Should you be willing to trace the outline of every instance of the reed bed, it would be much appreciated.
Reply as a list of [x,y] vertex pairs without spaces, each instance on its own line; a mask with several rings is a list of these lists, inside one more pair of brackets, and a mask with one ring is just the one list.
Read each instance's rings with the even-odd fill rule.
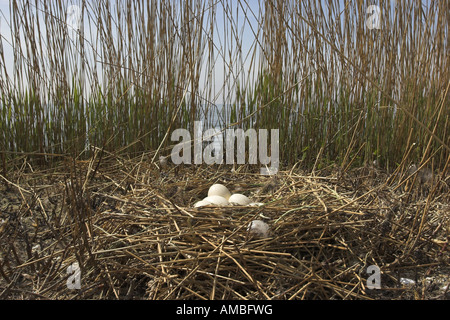
[[[443,0],[425,4],[420,1],[384,2],[379,5],[381,17],[379,28],[369,28],[369,1],[330,2],[266,1],[253,7],[246,1],[92,1],[10,1],[10,17],[2,13],[0,45],[0,248],[0,299],[448,299],[449,182],[448,169],[450,162],[449,97],[448,3]],[[280,170],[276,176],[261,176],[255,166],[182,165],[159,169],[157,160],[174,146],[169,135],[178,127],[192,131],[195,121],[204,121],[204,128],[279,129]],[[205,196],[209,186],[217,181],[264,204],[259,207],[217,207],[193,208],[193,204]],[[257,238],[246,230],[253,219],[265,220],[270,226],[269,238]],[[368,266],[377,265],[381,272],[381,290],[367,288]],[[80,289],[68,289],[68,267],[81,269]],[[75,28],[67,23],[79,9],[80,23]],[[415,280],[414,286],[404,286],[404,279]]]
[[[165,134],[176,128],[192,129],[195,120],[204,120],[206,126],[265,129],[280,129],[280,157],[291,166],[301,159],[303,167],[311,169],[320,153],[319,166],[350,161],[360,166],[375,160],[385,168],[395,169],[408,151],[408,161],[419,162],[433,155],[434,165],[442,169],[447,161],[450,149],[449,122],[449,107],[448,3],[444,1],[425,3],[421,1],[385,2],[379,4],[379,28],[370,28],[368,23],[373,17],[369,1],[350,2],[334,1],[327,2],[267,1],[255,6],[246,1],[150,1],[143,3],[132,1],[101,1],[96,4],[82,0],[62,2],[10,2],[11,17],[4,13],[0,43],[1,75],[0,149],[3,162],[23,152],[34,155],[46,164],[58,162],[54,155],[75,156],[92,145],[112,152],[139,153],[171,145]],[[72,5],[81,13],[79,29],[71,25]]]
[[[234,171],[212,166],[171,167],[163,170],[146,160],[152,154],[145,154],[138,158],[124,158],[111,155],[104,157],[102,165],[96,166],[96,158],[86,162],[67,159],[65,166],[43,171],[36,169],[24,158],[14,164],[16,169],[12,179],[2,187],[0,238],[1,252],[0,275],[0,298],[7,299],[327,299],[447,299],[449,279],[449,181],[446,175],[436,174],[434,182],[427,185],[412,184],[413,176],[389,173],[375,167],[367,167],[343,172],[337,167],[329,167],[309,175],[297,168],[281,171],[274,177],[260,176],[252,166],[243,166]],[[227,185],[231,191],[243,193],[265,205],[257,207],[211,207],[193,208],[193,204],[205,196],[210,185],[217,182]],[[249,233],[247,227],[253,219],[265,220],[271,228],[269,238],[259,238]],[[381,290],[367,288],[367,268],[371,265],[379,266],[381,273]],[[80,289],[69,289],[67,268],[76,262],[81,269]],[[416,282],[411,286],[403,285],[404,277]]]

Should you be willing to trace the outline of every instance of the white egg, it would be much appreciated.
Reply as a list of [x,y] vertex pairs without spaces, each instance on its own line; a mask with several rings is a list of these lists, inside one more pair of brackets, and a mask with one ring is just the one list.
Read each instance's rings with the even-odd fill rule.
[[221,196],[217,195],[212,195],[203,199],[203,201],[206,201],[211,203],[212,204],[220,206],[227,206],[229,203],[227,199]]
[[208,197],[211,196],[220,196],[226,199],[227,200],[230,198],[231,194],[227,187],[221,184],[215,184],[211,186],[208,191]]
[[265,238],[269,237],[269,225],[263,221],[261,220],[254,220],[250,222],[250,223],[247,230],[252,234],[258,237]]
[[205,201],[206,200],[203,200],[196,202],[194,205],[195,208],[199,207],[208,206],[206,205],[211,205],[211,202]]
[[230,204],[236,204],[238,205],[245,206],[251,203],[251,200],[246,196],[245,195],[236,193],[237,194],[232,194],[230,198],[228,200]]

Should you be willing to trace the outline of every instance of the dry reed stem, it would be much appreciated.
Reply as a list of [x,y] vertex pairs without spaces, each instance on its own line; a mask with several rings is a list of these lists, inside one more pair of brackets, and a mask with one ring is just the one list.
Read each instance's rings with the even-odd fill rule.
[[[142,161],[143,157],[125,159],[107,155],[93,179],[89,179],[92,165],[75,161],[73,170],[82,180],[71,185],[62,183],[65,178],[61,171],[42,174],[38,171],[10,175],[10,190],[29,190],[32,195],[3,190],[8,202],[3,210],[11,216],[2,222],[0,234],[2,252],[0,270],[0,296],[5,297],[63,299],[69,298],[136,299],[343,299],[411,298],[409,290],[394,290],[402,287],[397,280],[399,276],[424,278],[433,275],[437,278],[448,272],[449,195],[446,184],[438,181],[432,196],[408,195],[395,189],[395,183],[400,182],[381,170],[362,168],[343,172],[316,172],[314,177],[297,170],[281,171],[268,193],[260,192],[271,179],[250,172],[232,173],[212,167],[179,169],[177,175],[170,169],[161,180],[159,169]],[[217,180],[266,204],[261,207],[218,207],[192,208],[192,204],[206,195],[208,186]],[[74,292],[65,287],[66,268],[77,261],[82,269],[82,290]],[[257,218],[267,220],[271,228],[271,237],[264,239],[252,238],[246,230],[249,222]],[[380,266],[383,290],[375,291],[366,287],[366,267],[372,264]],[[444,297],[428,287],[420,287],[426,298]],[[28,249],[40,243],[41,249],[32,254]],[[146,183],[139,176],[145,171],[150,177]],[[232,186],[239,177],[239,186]]]

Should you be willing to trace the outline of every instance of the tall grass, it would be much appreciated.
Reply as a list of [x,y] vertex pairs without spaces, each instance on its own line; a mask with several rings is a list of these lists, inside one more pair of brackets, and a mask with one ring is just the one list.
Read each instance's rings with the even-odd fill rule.
[[[280,155],[282,163],[294,164],[299,161],[306,167],[336,162],[344,166],[377,161],[383,166],[392,167],[403,161],[406,153],[413,146],[408,161],[426,159],[433,155],[434,166],[444,166],[450,155],[449,118],[450,114],[448,38],[450,15],[447,1],[423,2],[417,1],[381,2],[379,29],[370,29],[366,23],[373,13],[367,11],[371,1],[330,2],[268,1],[252,7],[245,0],[233,1],[95,1],[75,1],[10,1],[10,35],[5,33],[6,22],[2,20],[2,38],[0,43],[1,75],[0,149],[4,160],[22,152],[40,154],[79,154],[90,145],[111,151],[135,153],[170,145],[165,133],[176,128],[192,129],[194,121],[220,119],[222,127],[280,128]],[[81,10],[81,27],[74,32],[66,25],[71,4]],[[12,68],[8,69],[5,54],[7,47],[13,49]]]

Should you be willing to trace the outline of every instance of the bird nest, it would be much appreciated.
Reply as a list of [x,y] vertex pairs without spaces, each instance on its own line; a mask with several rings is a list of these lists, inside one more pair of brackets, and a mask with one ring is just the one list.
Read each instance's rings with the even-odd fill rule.
[[[448,274],[449,203],[448,181],[442,176],[428,187],[407,182],[399,170],[390,175],[372,166],[343,172],[332,168],[307,174],[295,168],[280,172],[275,176],[261,176],[249,166],[230,171],[230,167],[190,166],[161,169],[142,158],[127,160],[117,158],[103,159],[101,163],[95,158],[90,161],[71,161],[51,170],[37,170],[24,160],[17,170],[4,178],[5,184],[1,186],[0,221],[0,298],[7,299],[312,299],[448,299]],[[225,184],[231,191],[244,194],[262,206],[210,206],[193,209],[193,204],[206,196],[208,189],[213,183]],[[261,220],[269,225],[269,233],[265,238],[250,232],[248,227],[253,220]]]

